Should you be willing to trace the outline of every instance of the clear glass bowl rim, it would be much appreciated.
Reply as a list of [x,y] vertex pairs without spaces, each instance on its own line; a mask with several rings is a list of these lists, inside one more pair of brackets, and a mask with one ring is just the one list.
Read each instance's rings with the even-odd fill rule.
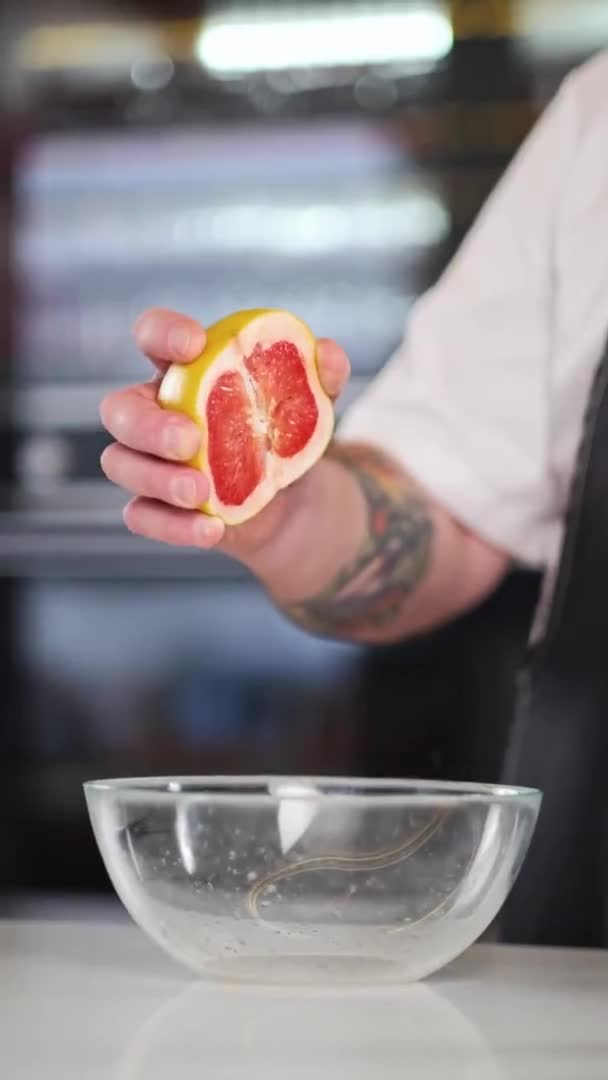
[[345,804],[363,807],[406,807],[447,805],[452,807],[468,803],[492,805],[514,803],[539,807],[543,793],[533,788],[497,784],[407,779],[387,779],[283,775],[211,776],[163,776],[120,778],[87,781],[83,786],[87,795],[123,797],[130,801],[150,801],[151,797],[161,802],[214,803],[225,806],[268,807],[289,800]]

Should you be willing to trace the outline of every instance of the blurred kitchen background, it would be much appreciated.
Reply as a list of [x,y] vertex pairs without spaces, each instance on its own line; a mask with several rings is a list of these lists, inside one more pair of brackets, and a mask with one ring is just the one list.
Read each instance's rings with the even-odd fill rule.
[[146,377],[146,366],[129,342],[129,324],[149,304],[173,306],[210,321],[236,308],[268,304],[289,307],[349,350],[355,372],[349,395],[358,394],[399,343],[413,299],[436,278],[510,158],[567,70],[608,42],[607,0],[397,0],[211,4],[196,0],[26,0],[3,5],[0,20],[1,165],[0,256],[0,578],[2,705],[0,720],[0,914],[116,909],[86,820],[81,781],[110,774],[306,772],[497,779],[508,732],[515,672],[521,656],[537,588],[534,576],[515,574],[489,605],[446,630],[402,647],[373,651],[336,646],[307,637],[284,622],[245,573],[216,554],[185,554],[133,539],[121,525],[122,496],[101,478],[97,458],[106,442],[98,421],[98,400],[110,387]]

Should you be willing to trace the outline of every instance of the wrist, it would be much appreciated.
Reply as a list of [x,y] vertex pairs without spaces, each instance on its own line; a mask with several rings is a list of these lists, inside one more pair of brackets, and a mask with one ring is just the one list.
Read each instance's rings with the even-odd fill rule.
[[367,527],[366,507],[360,488],[351,471],[330,456],[326,456],[298,482],[280,495],[281,505],[277,509],[282,519],[271,537],[246,560],[249,567],[262,582],[279,606],[286,606],[318,594],[335,577],[342,565],[356,554],[360,547]]

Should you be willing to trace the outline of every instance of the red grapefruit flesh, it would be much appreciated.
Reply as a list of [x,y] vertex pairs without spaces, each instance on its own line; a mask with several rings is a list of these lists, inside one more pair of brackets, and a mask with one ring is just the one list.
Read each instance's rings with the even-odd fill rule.
[[217,381],[210,392],[207,404],[208,446],[208,457],[209,469],[214,478],[216,493],[223,504],[234,506],[241,506],[263,479],[265,443],[252,429],[251,418],[251,406],[244,380],[239,372],[225,372]]
[[278,341],[265,350],[259,346],[245,361],[245,365],[257,389],[261,406],[268,418],[271,445],[274,453],[283,458],[291,458],[305,447],[314,432],[319,414],[315,399],[308,382],[303,362],[295,345],[288,341]]
[[244,359],[249,386],[238,371],[224,372],[212,387],[207,402],[208,462],[218,499],[227,506],[242,506],[260,484],[264,476],[266,453],[286,459],[292,458],[304,449],[314,432],[319,416],[319,411],[307,378],[303,361],[295,345],[288,341],[277,341],[267,348],[257,344],[252,354]]

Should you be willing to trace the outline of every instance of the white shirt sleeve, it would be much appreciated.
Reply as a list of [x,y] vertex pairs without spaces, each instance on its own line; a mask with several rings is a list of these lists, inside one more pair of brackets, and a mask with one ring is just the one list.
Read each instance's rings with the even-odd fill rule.
[[434,498],[462,522],[527,565],[543,566],[549,559],[559,513],[551,472],[549,449],[549,386],[553,331],[555,227],[563,192],[576,155],[576,111],[568,79],[503,177],[460,250],[437,285],[417,302],[410,317],[406,341],[358,401],[348,410],[338,433],[345,439],[371,442],[397,457]]

